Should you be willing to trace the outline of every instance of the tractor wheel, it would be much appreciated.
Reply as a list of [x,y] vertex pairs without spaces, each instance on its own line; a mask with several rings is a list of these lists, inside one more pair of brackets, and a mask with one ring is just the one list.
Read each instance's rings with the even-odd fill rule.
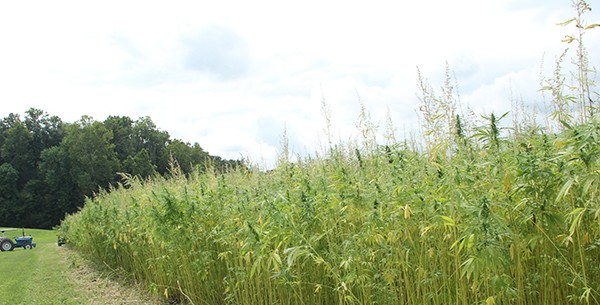
[[9,239],[2,239],[0,243],[0,247],[1,251],[12,251],[14,248],[14,243]]
[[28,250],[32,249],[32,245],[30,244],[25,244],[24,247],[24,249]]

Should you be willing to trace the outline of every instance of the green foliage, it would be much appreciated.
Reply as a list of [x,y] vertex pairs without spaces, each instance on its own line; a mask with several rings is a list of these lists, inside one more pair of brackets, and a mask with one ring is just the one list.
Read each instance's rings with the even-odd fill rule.
[[[17,115],[11,114],[2,120],[0,127],[2,142],[0,149],[0,165],[10,165],[17,172],[16,195],[4,196],[2,204],[4,213],[0,214],[0,221],[7,225],[14,226],[35,224],[40,227],[51,227],[50,221],[40,211],[40,201],[45,203],[44,195],[47,191],[38,169],[40,162],[40,153],[49,145],[53,145],[59,142],[62,136],[62,122],[56,117],[51,117],[36,109],[29,109],[24,121]],[[54,224],[58,221],[60,217],[54,217]]]
[[203,151],[203,150],[197,143],[193,146],[188,143],[179,140],[175,140],[170,142],[167,146],[167,150],[171,158],[177,161],[177,163],[182,171],[186,174],[190,174],[193,170],[195,164],[202,164],[209,159],[209,154]]
[[153,164],[156,165],[157,169],[160,174],[164,174],[167,172],[168,164],[168,155],[166,147],[170,141],[170,137],[168,133],[158,129],[149,117],[142,117],[135,122],[133,126],[131,137],[133,143],[134,151],[139,151],[145,148],[148,153]]
[[88,117],[83,117],[80,121],[68,126],[67,134],[63,140],[61,147],[64,147],[70,159],[71,165],[71,174],[74,179],[77,188],[84,194],[89,195],[96,191],[99,187],[104,188],[108,187],[108,184],[116,174],[118,161],[114,145],[111,143],[112,139],[112,133],[100,122],[94,121]]
[[117,153],[119,160],[125,160],[130,157],[138,153],[135,146],[132,138],[134,122],[131,118],[127,117],[114,116],[110,116],[103,122],[105,127],[111,131],[113,136],[112,139],[112,143],[115,147],[115,152]]
[[499,117],[491,116],[475,137],[465,138],[469,150],[459,150],[451,156],[418,153],[398,144],[375,146],[362,144],[332,147],[328,156],[290,162],[283,156],[275,170],[268,172],[240,169],[221,174],[209,170],[188,175],[178,174],[167,180],[159,177],[144,183],[133,177],[127,183],[127,188],[118,188],[88,201],[83,210],[66,218],[62,225],[71,244],[91,258],[125,270],[168,300],[215,304],[476,304],[480,303],[511,304],[580,303],[598,304],[600,299],[600,255],[597,244],[600,239],[600,210],[598,206],[600,120],[570,127],[563,133],[549,135],[537,129],[509,137],[500,137]]
[[83,205],[85,196],[91,197],[101,189],[106,189],[120,181],[122,173],[145,178],[159,174],[168,176],[167,166],[170,160],[180,164],[184,172],[189,174],[193,168],[211,162],[220,170],[229,166],[242,166],[241,162],[220,159],[207,153],[196,143],[192,145],[178,140],[171,140],[167,133],[158,129],[148,116],[135,121],[127,117],[110,116],[103,123],[86,116],[73,124],[64,124],[57,116],[50,116],[41,110],[30,108],[22,120],[18,114],[10,114],[0,121],[0,171],[2,175],[0,182],[0,222],[8,226],[49,228],[59,223],[66,213],[74,212]]
[[0,219],[4,219],[9,217],[12,215],[19,214],[19,206],[15,206],[13,203],[17,200],[18,196],[17,182],[18,178],[18,172],[10,164],[7,163],[0,165]]
[[34,177],[35,167],[35,156],[31,153],[32,137],[26,128],[23,123],[19,122],[4,132],[4,142],[1,151],[2,158],[6,163],[11,164],[14,169],[19,173],[18,186],[21,187],[30,179]]
[[141,178],[146,178],[157,174],[156,167],[152,162],[148,153],[147,149],[142,149],[134,156],[128,156],[126,160],[123,163],[123,171],[132,175],[137,176]]

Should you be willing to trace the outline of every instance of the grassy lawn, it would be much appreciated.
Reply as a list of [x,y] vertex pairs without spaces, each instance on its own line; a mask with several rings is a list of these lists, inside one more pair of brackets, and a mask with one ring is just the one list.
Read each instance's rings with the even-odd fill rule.
[[[69,279],[69,265],[64,256],[59,253],[56,241],[56,231],[47,230],[25,229],[26,234],[33,236],[33,240],[38,246],[29,251],[22,248],[16,248],[12,251],[0,252],[0,303],[5,304],[81,304],[82,296]],[[7,237],[13,237],[22,234],[21,230],[5,232]]]
[[[37,247],[30,250],[18,248],[8,252],[0,252],[0,304],[31,305],[96,305],[109,304],[113,305],[126,304],[130,305],[149,304],[158,304],[156,298],[150,296],[138,287],[127,285],[122,285],[111,275],[91,267],[86,260],[67,247],[58,247],[56,231],[49,230],[25,229],[26,234],[33,236],[33,242],[37,243]],[[6,231],[6,237],[14,237],[22,234],[21,228],[17,231]]]

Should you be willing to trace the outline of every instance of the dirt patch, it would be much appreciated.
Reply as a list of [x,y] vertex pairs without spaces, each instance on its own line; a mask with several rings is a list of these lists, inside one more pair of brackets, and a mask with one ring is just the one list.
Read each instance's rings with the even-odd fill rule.
[[81,290],[81,294],[86,298],[85,304],[94,305],[162,305],[162,303],[139,285],[128,283],[115,272],[107,268],[94,267],[91,263],[74,251],[62,246],[59,251],[70,265],[70,279],[76,288]]

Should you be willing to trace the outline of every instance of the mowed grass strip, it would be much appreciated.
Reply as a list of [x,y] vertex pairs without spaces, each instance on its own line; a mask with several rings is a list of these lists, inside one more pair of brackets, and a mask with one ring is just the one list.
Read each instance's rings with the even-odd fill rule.
[[[153,298],[142,292],[138,288],[120,284],[116,281],[90,267],[87,261],[66,247],[58,247],[56,241],[56,231],[50,230],[25,229],[25,233],[32,236],[37,247],[30,250],[19,248],[6,252],[0,252],[0,305],[8,304],[15,305],[76,305],[127,304],[156,304]],[[6,236],[12,238],[22,234],[21,228],[17,231],[6,231]]]
[[[22,248],[16,248],[12,251],[0,252],[0,304],[82,304],[82,296],[69,279],[69,266],[64,256],[59,253],[56,241],[56,231],[48,230],[25,229],[26,234],[33,236],[33,240],[38,246],[30,250],[26,250]],[[6,237],[20,236],[22,232],[20,228],[18,231],[6,231]]]

